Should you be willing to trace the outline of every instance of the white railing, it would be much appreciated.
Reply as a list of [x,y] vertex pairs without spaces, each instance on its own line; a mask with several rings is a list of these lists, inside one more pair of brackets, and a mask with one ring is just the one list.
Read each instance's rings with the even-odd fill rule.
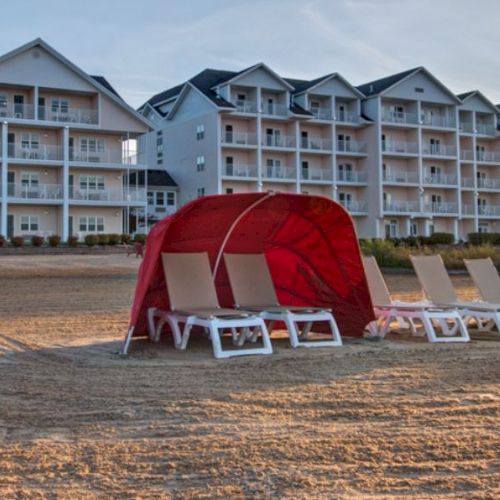
[[382,112],[382,121],[387,123],[406,124],[418,124],[418,117],[417,113],[400,112],[384,108]]
[[255,101],[251,101],[235,99],[231,101],[234,106],[236,107],[237,111],[244,113],[256,113],[257,111],[257,104]]
[[422,181],[426,184],[454,185],[458,184],[457,183],[457,176],[450,174],[443,174],[426,172]]
[[482,135],[494,136],[496,132],[496,128],[492,125],[490,124],[486,124],[476,123],[476,133]]
[[8,183],[7,192],[9,197],[14,198],[27,199],[34,200],[38,199],[47,200],[60,200],[63,196],[63,189],[62,185],[56,184],[52,184],[24,185],[16,183]]
[[86,201],[109,202],[147,202],[147,197],[146,190],[143,188],[118,188],[90,189],[84,189],[77,187],[70,187],[69,192],[69,199],[72,201]]
[[223,165],[222,170],[222,175],[226,177],[245,178],[253,178],[253,179],[257,178],[257,167],[254,165],[245,165],[238,164],[234,165]]
[[123,164],[135,164],[138,160],[136,155],[125,156],[121,149],[107,149],[98,152],[82,151],[77,148],[69,148],[69,160],[74,162],[91,163],[100,163]]
[[471,150],[461,150],[460,153],[460,159],[466,161],[473,161],[474,157],[474,152]]
[[288,107],[282,104],[274,103],[270,103],[263,101],[261,104],[261,110],[262,114],[277,116],[287,116],[288,112]]
[[399,141],[389,141],[385,140],[387,141],[382,141],[382,151],[387,153],[408,154],[417,154],[418,150],[418,147],[416,143],[411,143]]
[[294,167],[282,166],[263,166],[263,177],[267,179],[288,180],[295,180],[296,176],[296,170]]
[[455,203],[443,202],[439,203],[429,203],[425,205],[425,211],[435,214],[454,214],[458,212],[458,205]]
[[474,205],[470,205],[464,204],[461,208],[461,213],[464,215],[475,215],[475,209]]
[[31,104],[19,104],[9,103],[5,106],[0,107],[0,118],[29,119],[34,119],[34,106]]
[[313,137],[301,137],[300,141],[300,145],[302,149],[321,151],[332,151],[332,140],[328,139]]
[[367,179],[367,172],[361,171],[337,171],[337,182],[342,183],[342,182],[347,183],[366,183]]
[[456,147],[451,145],[425,143],[422,147],[423,154],[433,156],[456,156]]
[[294,148],[296,144],[295,136],[278,135],[272,135],[266,134],[262,139],[262,145],[267,147],[288,148]]
[[487,162],[500,163],[500,152],[494,152],[478,150],[477,152],[476,150],[476,158],[478,162]]
[[333,178],[332,172],[330,169],[314,168],[306,168],[308,169],[303,168],[301,171],[301,179],[308,181],[327,181],[331,182]]
[[122,159],[122,163],[128,165],[139,165],[146,166],[146,157],[144,154],[130,153],[128,154],[124,154]]
[[337,111],[335,117],[335,121],[342,123],[353,123],[355,124],[359,122],[359,118],[355,113],[343,111]]
[[9,143],[7,148],[8,150],[8,157],[16,159],[30,160],[59,161],[63,160],[63,150],[61,146],[38,144],[38,146],[31,145],[29,146],[24,146],[20,144]]
[[325,120],[332,120],[333,117],[332,110],[328,108],[320,107],[311,107],[309,111],[318,119]]
[[367,202],[361,201],[342,200],[338,202],[350,212],[355,213],[366,213],[367,211]]
[[474,179],[472,178],[465,177],[461,177],[461,186],[465,188],[473,188],[474,186]]
[[222,144],[239,145],[257,145],[257,137],[255,133],[239,132],[234,132],[222,131]]
[[393,201],[387,202],[387,201],[383,203],[383,207],[384,211],[388,212],[397,213],[410,213],[419,211],[419,203],[415,201]]
[[482,205],[478,205],[478,215],[483,216],[500,216],[500,206],[491,205],[487,205],[483,206]]
[[402,184],[411,183],[418,183],[418,172],[410,172],[394,171],[392,172],[387,172],[383,173],[382,180],[388,183]]
[[460,132],[465,133],[472,133],[474,129],[473,128],[473,123],[471,122],[460,122],[459,124],[459,128]]
[[352,140],[337,140],[337,152],[358,153],[362,153],[362,154],[366,153],[366,144],[358,141]]
[[483,189],[500,189],[500,179],[496,178],[478,178],[477,180],[477,184],[478,188]]
[[455,128],[456,122],[453,117],[449,117],[445,115],[437,115],[425,114],[425,111],[421,116],[421,121],[422,125],[443,128]]
[[57,111],[52,111],[51,106],[38,106],[38,120],[68,123],[88,124],[93,125],[98,123],[98,112],[94,109],[69,108],[67,112]]

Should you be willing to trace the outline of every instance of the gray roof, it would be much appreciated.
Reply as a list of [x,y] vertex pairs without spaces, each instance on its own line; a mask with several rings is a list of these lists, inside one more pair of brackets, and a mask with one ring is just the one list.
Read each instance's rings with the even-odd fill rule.
[[[147,169],[147,182],[148,186],[165,187],[178,187],[177,183],[174,180],[166,170],[159,170]],[[131,172],[129,175],[129,180],[131,185],[135,185],[136,181],[136,175],[138,175],[138,185],[144,186],[145,173],[143,170],[138,172]]]
[[402,80],[416,71],[423,68],[421,67],[417,67],[412,69],[395,74],[382,78],[369,82],[363,84],[355,87],[360,91],[367,96],[372,96],[377,95],[381,93],[385,90]]

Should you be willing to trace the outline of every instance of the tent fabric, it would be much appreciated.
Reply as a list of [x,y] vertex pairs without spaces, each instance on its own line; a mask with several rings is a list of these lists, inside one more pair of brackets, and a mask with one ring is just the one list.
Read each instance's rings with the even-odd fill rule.
[[161,258],[161,252],[208,252],[213,272],[216,265],[215,282],[221,307],[233,307],[233,300],[222,253],[265,253],[280,303],[287,305],[325,307],[331,308],[343,336],[361,336],[366,325],[375,319],[353,221],[342,206],[325,197],[296,194],[274,193],[239,194],[207,196],[193,201],[154,225],[147,238],[145,255],[139,271],[129,327],[133,327],[133,336],[147,335],[146,316],[148,307],[156,307],[166,311],[170,309]]

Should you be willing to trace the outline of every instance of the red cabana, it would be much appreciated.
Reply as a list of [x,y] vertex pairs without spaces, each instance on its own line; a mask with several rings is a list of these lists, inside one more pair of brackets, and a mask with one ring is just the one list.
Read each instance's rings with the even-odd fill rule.
[[265,253],[267,258],[280,302],[289,305],[327,307],[331,308],[343,336],[361,336],[365,325],[375,320],[353,221],[345,209],[335,202],[324,197],[281,193],[249,193],[243,194],[208,196],[193,201],[156,224],[148,235],[144,260],[140,266],[128,334],[122,351],[126,352],[131,337],[147,335],[146,314],[149,307],[170,310],[161,258],[161,252],[208,252],[221,306],[232,307],[233,301],[222,253]]

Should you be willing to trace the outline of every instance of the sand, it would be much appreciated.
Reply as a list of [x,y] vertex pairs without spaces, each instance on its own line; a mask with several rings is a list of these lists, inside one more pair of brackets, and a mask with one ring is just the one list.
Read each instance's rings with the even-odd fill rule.
[[[156,345],[144,340],[134,341],[128,360],[116,355],[126,328],[138,263],[133,257],[107,256],[4,257],[0,259],[0,498],[393,498],[500,498],[500,336],[474,333],[471,344],[431,345],[422,339],[392,333],[385,341],[347,340],[344,348],[291,350],[285,338],[275,340],[275,355],[215,361],[206,339],[196,339],[187,352],[175,352],[168,337]],[[416,299],[417,282],[413,275],[389,275],[386,280],[400,299]],[[473,298],[476,293],[466,276],[452,278],[462,297]]]

